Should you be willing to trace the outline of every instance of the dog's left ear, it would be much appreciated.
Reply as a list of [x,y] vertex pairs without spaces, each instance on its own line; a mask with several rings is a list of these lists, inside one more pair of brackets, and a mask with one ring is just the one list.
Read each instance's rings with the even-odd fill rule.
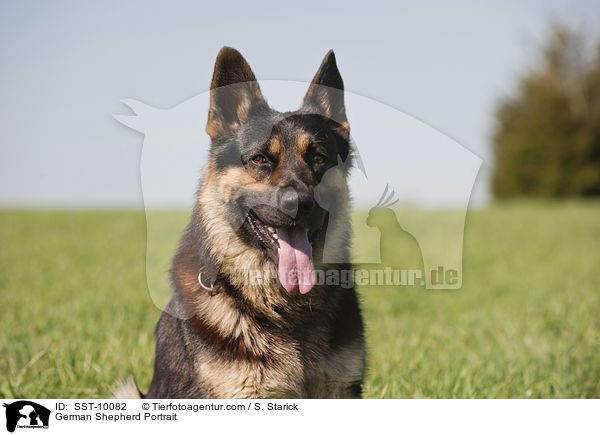
[[218,54],[214,70],[210,94],[210,107],[206,131],[213,140],[229,132],[246,119],[251,109],[260,106],[267,106],[255,77],[248,63],[238,51],[229,47],[223,47]]
[[337,67],[334,51],[330,50],[325,56],[303,100],[301,107],[301,111],[311,113],[317,113],[335,121],[345,129],[349,131],[348,123],[345,110],[344,97],[344,87],[342,78]]

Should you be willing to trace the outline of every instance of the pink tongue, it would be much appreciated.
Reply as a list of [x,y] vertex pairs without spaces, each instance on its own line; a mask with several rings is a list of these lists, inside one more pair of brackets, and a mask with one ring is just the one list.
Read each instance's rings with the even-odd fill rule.
[[290,294],[298,292],[305,294],[309,292],[315,284],[316,278],[312,255],[312,248],[309,243],[306,230],[298,227],[290,228],[277,228],[280,248],[279,253],[279,278],[282,285]]

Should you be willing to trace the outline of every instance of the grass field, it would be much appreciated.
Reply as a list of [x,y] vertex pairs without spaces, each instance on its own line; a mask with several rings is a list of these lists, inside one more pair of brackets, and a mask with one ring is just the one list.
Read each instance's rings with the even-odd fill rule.
[[[469,213],[465,232],[463,289],[454,291],[431,291],[415,288],[361,288],[368,337],[369,367],[365,396],[371,398],[510,398],[541,397],[547,398],[600,397],[600,202],[570,202],[566,203],[508,203]],[[146,220],[141,212],[0,212],[0,397],[105,397],[128,373],[133,373],[144,391],[151,379],[154,349],[153,328],[160,313],[148,295],[145,272]],[[171,256],[172,245],[165,242],[164,256]],[[185,213],[174,216],[177,223],[186,221]]]

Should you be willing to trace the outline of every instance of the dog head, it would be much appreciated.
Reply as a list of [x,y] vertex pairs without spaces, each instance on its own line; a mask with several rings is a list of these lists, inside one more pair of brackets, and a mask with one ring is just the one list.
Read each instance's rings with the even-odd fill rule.
[[[220,199],[231,228],[247,248],[258,250],[277,265],[281,284],[290,293],[307,293],[314,285],[313,247],[327,226],[328,207],[346,186],[346,178],[350,152],[349,139],[349,127],[345,112],[342,80],[332,51],[328,52],[310,85],[299,109],[295,111],[282,113],[270,108],[263,96],[252,70],[238,51],[225,47],[220,52],[216,61],[211,88],[211,100],[206,130],[212,139],[210,162],[206,179],[219,186]],[[340,172],[340,177],[331,177],[331,171]]]

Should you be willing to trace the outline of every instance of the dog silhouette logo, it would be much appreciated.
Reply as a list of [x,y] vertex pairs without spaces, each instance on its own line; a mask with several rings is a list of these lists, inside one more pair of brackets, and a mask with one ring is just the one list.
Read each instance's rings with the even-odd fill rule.
[[31,401],[22,400],[7,404],[2,404],[6,409],[6,427],[9,432],[14,432],[16,428],[48,428],[51,411],[43,406]]

